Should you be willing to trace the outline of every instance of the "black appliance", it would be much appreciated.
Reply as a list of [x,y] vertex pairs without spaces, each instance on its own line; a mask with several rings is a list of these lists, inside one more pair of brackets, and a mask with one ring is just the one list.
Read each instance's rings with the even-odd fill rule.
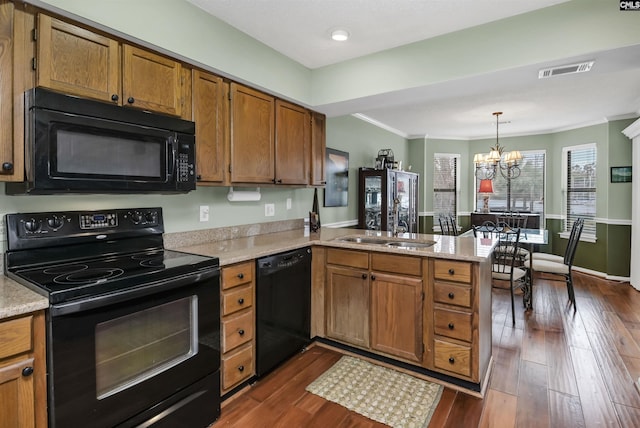
[[195,124],[190,121],[57,93],[43,88],[35,88],[25,92],[25,181],[21,183],[11,183],[6,186],[6,194],[103,193],[184,193],[195,189]]
[[263,376],[292,356],[306,347],[310,342],[311,280],[311,248],[303,248],[257,259],[256,303],[256,376]]
[[220,271],[218,259],[163,249],[162,235],[164,228],[161,208],[6,214],[7,251],[5,255],[5,272],[9,277],[49,298],[50,304],[47,314],[47,369],[49,424],[53,428],[88,426],[94,427],[167,426],[207,427],[220,414]]

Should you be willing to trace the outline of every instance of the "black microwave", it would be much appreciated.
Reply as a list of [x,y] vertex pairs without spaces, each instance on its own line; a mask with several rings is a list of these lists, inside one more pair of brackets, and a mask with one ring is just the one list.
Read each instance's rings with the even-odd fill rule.
[[35,88],[25,92],[25,181],[21,183],[6,183],[6,194],[104,193],[184,193],[195,189],[195,124],[191,121],[58,93],[42,88]]

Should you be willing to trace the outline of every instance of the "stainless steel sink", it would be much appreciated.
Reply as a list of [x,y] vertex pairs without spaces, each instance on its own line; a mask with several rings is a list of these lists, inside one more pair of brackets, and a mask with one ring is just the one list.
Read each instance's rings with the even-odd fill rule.
[[369,237],[345,237],[341,238],[338,238],[337,240],[345,242],[359,243],[366,244],[386,245],[389,241],[385,239]]
[[419,242],[403,241],[392,241],[385,244],[390,247],[405,248],[427,248],[432,246],[436,244],[436,241],[423,241]]

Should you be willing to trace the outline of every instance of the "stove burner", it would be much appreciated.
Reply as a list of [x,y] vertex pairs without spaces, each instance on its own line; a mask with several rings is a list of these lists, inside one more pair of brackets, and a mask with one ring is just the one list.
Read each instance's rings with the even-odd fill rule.
[[140,261],[140,266],[147,267],[164,267],[164,257],[162,255]]
[[84,264],[70,264],[72,265],[55,266],[43,269],[43,274],[54,275],[68,274],[71,273],[81,271],[88,269],[88,265]]
[[116,278],[124,273],[124,270],[119,268],[92,268],[94,269],[84,270],[68,273],[64,273],[54,278],[54,282],[58,284],[82,284],[97,283]]

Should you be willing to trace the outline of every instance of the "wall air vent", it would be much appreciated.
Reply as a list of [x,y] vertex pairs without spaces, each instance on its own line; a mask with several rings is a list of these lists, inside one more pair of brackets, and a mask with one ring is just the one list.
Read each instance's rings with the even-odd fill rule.
[[539,79],[547,78],[560,75],[579,73],[586,72],[590,71],[595,61],[585,61],[585,62],[573,64],[558,66],[539,70]]

